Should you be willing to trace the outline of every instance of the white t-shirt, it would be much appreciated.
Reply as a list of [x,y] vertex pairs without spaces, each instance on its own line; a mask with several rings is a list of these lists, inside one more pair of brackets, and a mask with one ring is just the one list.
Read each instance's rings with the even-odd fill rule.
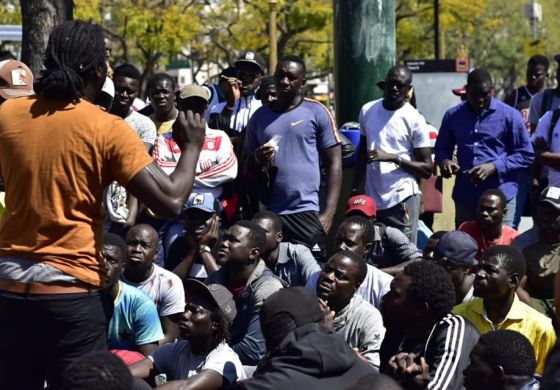
[[156,137],[156,131],[155,124],[146,116],[139,113],[135,111],[131,111],[133,112],[124,119],[129,125],[138,135],[143,142],[148,144],[153,145]]
[[221,343],[207,355],[196,355],[191,352],[189,341],[180,340],[172,344],[166,344],[155,350],[149,358],[153,361],[156,371],[160,374],[167,374],[167,381],[178,380],[184,380],[199,373],[203,370],[212,370],[218,372],[229,384],[233,384],[238,380],[245,379],[243,367],[237,354],[225,343]]
[[[417,148],[427,148],[431,147],[429,128],[424,118],[414,107],[407,103],[399,109],[394,111],[385,110],[382,103],[383,99],[365,103],[361,110],[359,117],[361,135],[366,137],[368,149],[378,149],[385,152],[398,155],[403,160],[414,160],[413,150]],[[382,210],[390,208],[401,202],[412,195],[419,193],[419,188],[415,177],[391,162],[374,162],[367,165],[366,176],[365,193],[376,201],[377,208]]]
[[179,313],[183,313],[185,306],[185,295],[182,281],[177,275],[155,264],[154,265],[154,270],[149,278],[143,282],[139,283],[134,283],[127,281],[123,275],[121,280],[128,284],[138,288],[148,295],[157,306],[158,314],[161,317]]
[[[549,131],[552,119],[552,111],[548,111],[541,118],[535,131],[531,137],[531,141],[534,142],[538,138],[543,138],[550,147],[550,151],[554,153],[560,153],[560,122],[559,120],[552,132],[552,139],[549,139]],[[560,171],[546,166],[547,169],[549,186],[560,187]]]
[[[380,309],[382,297],[390,290],[390,284],[394,277],[369,264],[367,264],[367,275],[356,293],[358,295],[364,300],[374,306],[375,308]],[[316,287],[320,272],[320,271],[311,275],[308,280],[305,287],[316,293]]]

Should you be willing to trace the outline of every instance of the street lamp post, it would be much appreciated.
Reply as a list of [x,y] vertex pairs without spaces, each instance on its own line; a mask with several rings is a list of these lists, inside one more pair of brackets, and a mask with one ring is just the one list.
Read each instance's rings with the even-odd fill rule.
[[269,73],[272,74],[276,68],[277,60],[277,13],[276,8],[278,0],[268,0],[269,8]]

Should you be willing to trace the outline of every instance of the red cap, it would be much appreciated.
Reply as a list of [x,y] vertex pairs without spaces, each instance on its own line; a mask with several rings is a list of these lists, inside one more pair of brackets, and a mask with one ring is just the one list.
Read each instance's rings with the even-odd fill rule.
[[366,217],[370,218],[376,216],[377,207],[375,201],[370,197],[363,195],[358,195],[348,199],[346,215],[354,211],[358,211],[362,213]]
[[466,85],[461,86],[463,87],[452,89],[452,93],[457,96],[462,96],[466,95]]

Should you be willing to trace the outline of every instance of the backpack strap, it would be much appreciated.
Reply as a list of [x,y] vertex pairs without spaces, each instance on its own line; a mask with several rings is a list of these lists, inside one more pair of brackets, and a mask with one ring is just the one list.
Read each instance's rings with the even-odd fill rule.
[[552,147],[552,138],[554,130],[554,129],[560,118],[560,108],[559,108],[552,110],[551,123],[549,128],[548,137],[549,146]]
[[546,112],[550,110],[550,107],[552,103],[553,92],[552,89],[546,89],[543,93],[543,98],[540,109],[539,114],[539,118],[541,118]]

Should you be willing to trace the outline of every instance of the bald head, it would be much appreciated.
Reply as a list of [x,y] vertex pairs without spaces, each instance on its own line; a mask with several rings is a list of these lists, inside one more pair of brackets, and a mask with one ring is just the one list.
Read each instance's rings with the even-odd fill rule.
[[397,75],[401,75],[408,84],[409,86],[412,82],[412,73],[409,68],[403,65],[396,65],[389,70],[386,77],[386,80],[393,76]]
[[130,229],[126,237],[126,242],[128,250],[128,256],[124,273],[125,277],[130,281],[138,283],[147,279],[151,274],[154,262],[158,253],[159,236],[156,230],[148,224],[139,224]]

